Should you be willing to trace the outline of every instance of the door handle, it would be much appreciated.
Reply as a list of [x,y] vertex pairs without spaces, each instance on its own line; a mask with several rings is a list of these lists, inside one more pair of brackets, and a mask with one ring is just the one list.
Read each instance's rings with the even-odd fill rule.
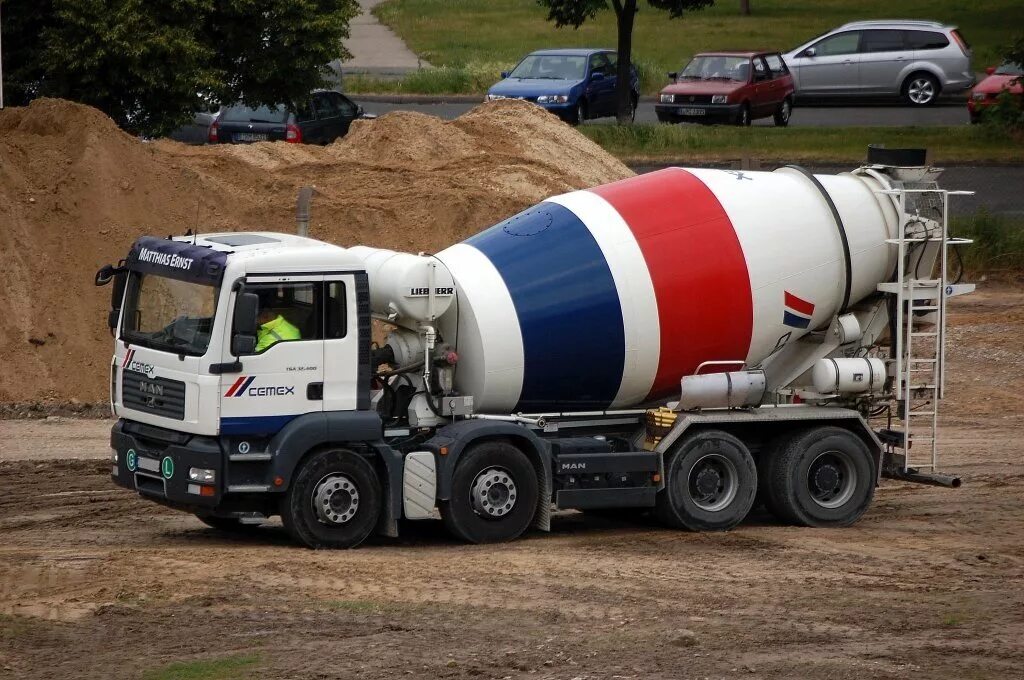
[[314,382],[307,385],[306,395],[308,400],[323,400],[323,382]]

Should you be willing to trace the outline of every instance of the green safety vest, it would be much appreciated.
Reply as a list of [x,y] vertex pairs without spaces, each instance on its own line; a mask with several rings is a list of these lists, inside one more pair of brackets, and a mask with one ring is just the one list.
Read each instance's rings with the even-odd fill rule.
[[296,340],[301,339],[301,334],[298,328],[291,324],[279,314],[276,318],[262,325],[257,333],[257,340],[256,351],[261,352],[267,349],[276,343],[283,340]]

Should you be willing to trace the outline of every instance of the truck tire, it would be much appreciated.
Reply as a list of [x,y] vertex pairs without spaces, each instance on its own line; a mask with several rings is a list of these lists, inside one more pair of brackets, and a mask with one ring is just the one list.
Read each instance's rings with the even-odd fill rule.
[[816,427],[796,433],[777,450],[763,465],[769,477],[766,487],[769,507],[780,520],[793,524],[814,527],[834,527],[850,525],[862,516],[871,503],[876,481],[876,465],[869,449],[861,439],[848,430],[832,426]]
[[451,534],[467,542],[484,543],[508,541],[519,537],[529,526],[536,510],[538,498],[538,483],[536,471],[528,458],[520,449],[505,441],[488,441],[476,445],[465,452],[457,463],[453,477],[451,499],[441,503],[440,510],[446,527]]
[[691,435],[672,451],[665,465],[665,488],[657,495],[655,513],[661,521],[675,528],[684,528],[693,531],[723,531],[733,528],[743,520],[752,508],[757,490],[757,472],[755,463],[748,448],[733,435],[717,430],[704,430]]
[[284,526],[295,540],[310,548],[353,548],[367,538],[377,524],[382,504],[382,490],[376,471],[371,463],[353,451],[338,449],[317,452],[308,457],[301,465],[281,503],[281,515]]

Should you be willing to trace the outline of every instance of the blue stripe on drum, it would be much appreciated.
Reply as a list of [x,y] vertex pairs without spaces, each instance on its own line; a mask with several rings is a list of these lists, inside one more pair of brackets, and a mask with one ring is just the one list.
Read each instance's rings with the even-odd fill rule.
[[809,328],[810,318],[796,315],[787,310],[784,310],[784,316],[783,321],[784,325],[796,328],[803,329]]
[[599,246],[588,229],[572,211],[555,203],[543,202],[465,241],[482,252],[492,262],[504,281],[516,310],[523,339],[524,359],[523,387],[516,410],[539,411],[606,408],[615,398],[622,379],[625,352],[622,311],[612,275]]

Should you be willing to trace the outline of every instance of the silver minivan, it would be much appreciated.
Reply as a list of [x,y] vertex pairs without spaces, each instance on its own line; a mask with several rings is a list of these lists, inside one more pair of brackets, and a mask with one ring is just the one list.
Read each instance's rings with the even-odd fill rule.
[[932,21],[889,20],[885,21],[862,21],[850,23],[810,40],[783,56],[793,75],[797,96],[881,96],[898,95],[911,105],[922,106],[934,103],[940,94],[963,91],[973,86],[976,78],[971,68],[971,48],[956,27]]

